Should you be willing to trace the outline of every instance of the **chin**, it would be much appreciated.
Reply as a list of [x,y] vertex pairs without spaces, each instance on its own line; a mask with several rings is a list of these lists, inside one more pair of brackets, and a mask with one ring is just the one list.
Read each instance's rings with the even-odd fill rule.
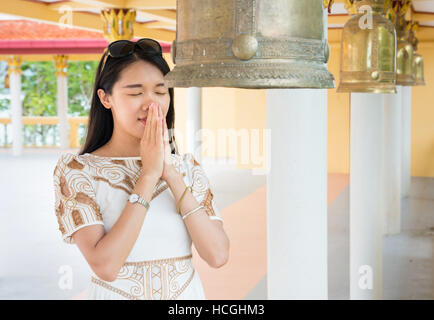
[[128,131],[127,131],[129,135],[130,135],[140,140],[142,139],[144,132],[144,128],[140,129],[137,129],[133,131],[131,131],[131,129]]
[[144,131],[143,129],[141,133],[136,133],[132,135],[139,140],[141,140],[143,136]]

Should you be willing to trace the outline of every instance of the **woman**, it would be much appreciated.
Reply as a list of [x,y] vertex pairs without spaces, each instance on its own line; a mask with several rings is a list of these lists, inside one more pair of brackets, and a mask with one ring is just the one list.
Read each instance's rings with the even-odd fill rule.
[[229,240],[223,228],[223,221],[214,201],[209,182],[203,169],[191,153],[179,155],[172,131],[174,124],[173,89],[165,86],[164,77],[170,70],[163,57],[160,45],[152,39],[142,39],[136,42],[122,40],[111,43],[99,63],[95,80],[86,141],[79,154],[63,153],[59,159],[53,173],[55,192],[55,210],[63,240],[68,243],[77,245],[92,270],[91,281],[86,293],[86,299],[205,299],[201,281],[191,262],[191,245],[192,241],[199,254],[211,267],[218,268],[227,262],[229,254]]

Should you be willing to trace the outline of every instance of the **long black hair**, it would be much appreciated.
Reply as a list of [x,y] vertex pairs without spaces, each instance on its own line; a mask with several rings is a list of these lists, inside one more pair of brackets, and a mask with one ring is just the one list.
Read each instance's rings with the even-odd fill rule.
[[[165,75],[171,70],[168,65],[162,54],[153,54],[142,49],[136,46],[133,53],[121,58],[117,58],[107,57],[105,64],[103,68],[103,72],[101,72],[102,65],[106,54],[108,54],[107,49],[101,58],[96,73],[93,90],[86,137],[85,142],[78,155],[86,153],[90,153],[104,145],[109,141],[113,133],[114,123],[111,109],[106,109],[102,104],[97,93],[98,89],[103,89],[106,94],[111,94],[114,85],[119,78],[121,71],[134,62],[141,60],[147,61],[155,66]],[[178,154],[178,148],[175,140],[174,131],[175,115],[174,106],[174,92],[173,88],[169,88],[170,102],[168,112],[166,116],[166,121],[169,137],[169,141],[172,154]]]

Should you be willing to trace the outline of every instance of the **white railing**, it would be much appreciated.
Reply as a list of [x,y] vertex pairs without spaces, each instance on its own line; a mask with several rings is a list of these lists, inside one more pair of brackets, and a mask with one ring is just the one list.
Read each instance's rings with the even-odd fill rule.
[[[23,129],[23,143],[25,147],[38,147],[42,148],[47,147],[59,147],[58,117],[31,117],[22,117]],[[82,145],[86,131],[87,131],[88,117],[68,117],[69,129],[69,148],[78,148]],[[11,118],[0,118],[0,147],[12,147],[11,127],[12,123]]]

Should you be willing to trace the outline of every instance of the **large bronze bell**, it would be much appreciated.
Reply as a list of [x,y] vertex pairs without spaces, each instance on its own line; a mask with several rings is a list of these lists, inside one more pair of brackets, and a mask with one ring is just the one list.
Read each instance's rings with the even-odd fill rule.
[[398,85],[409,86],[414,85],[413,64],[413,59],[414,51],[413,46],[409,43],[408,39],[409,33],[409,22],[405,21],[404,14],[396,17],[396,29],[398,41],[397,42],[397,71],[396,84]]
[[177,28],[176,39],[173,43],[172,55],[175,65],[174,69],[165,76],[166,84],[170,87],[227,87],[250,88],[334,88],[334,77],[327,69],[326,65],[329,55],[329,48],[326,36],[326,16],[324,6],[326,1],[318,0],[178,0],[177,5]]
[[[395,61],[396,49],[396,34],[394,26],[392,22],[386,19],[383,15],[388,9],[388,4],[383,0],[355,0],[350,5],[356,6],[352,8],[348,8],[350,12],[357,13],[347,21],[342,32],[341,46],[340,84],[337,90],[339,92],[357,92],[380,93],[396,93],[395,80],[396,82],[396,65]],[[369,6],[373,11],[364,11],[367,7],[363,6]]]

